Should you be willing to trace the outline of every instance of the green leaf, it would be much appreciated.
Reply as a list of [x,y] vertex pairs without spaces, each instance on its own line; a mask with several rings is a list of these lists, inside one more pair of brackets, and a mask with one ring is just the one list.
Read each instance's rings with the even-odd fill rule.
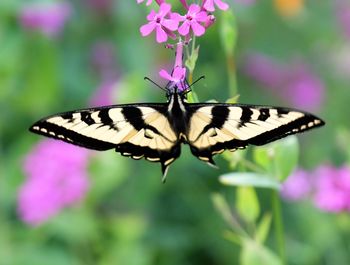
[[199,46],[197,46],[197,48],[193,50],[192,54],[187,59],[185,62],[185,66],[189,69],[190,72],[193,72],[195,68],[198,57],[199,50]]
[[282,263],[275,253],[274,253],[269,249],[248,238],[244,238],[243,245],[240,257],[240,264],[243,265],[281,265]]
[[267,213],[263,216],[257,227],[256,235],[255,235],[257,242],[262,244],[265,242],[269,232],[271,226],[271,222],[272,218],[271,214]]
[[250,223],[255,223],[255,222],[259,216],[260,212],[260,207],[258,199],[254,188],[250,187],[239,187],[237,188],[236,199],[236,207],[240,216],[247,222]]
[[266,175],[256,173],[248,172],[241,172],[239,173],[231,173],[225,174],[220,176],[219,179],[220,182],[225,185],[238,186],[248,186],[264,188],[269,188],[277,190],[281,189],[280,188],[280,183],[274,179]]
[[264,146],[254,148],[253,155],[254,161],[258,164],[264,168],[272,175],[282,182],[284,180],[291,174],[296,167],[298,162],[299,152],[299,147],[297,137],[293,135],[288,137]]

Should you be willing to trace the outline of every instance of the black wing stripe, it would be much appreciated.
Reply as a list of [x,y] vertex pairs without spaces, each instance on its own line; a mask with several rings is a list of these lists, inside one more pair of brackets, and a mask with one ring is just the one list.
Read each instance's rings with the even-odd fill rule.
[[137,130],[141,130],[146,127],[146,125],[144,119],[142,118],[143,114],[141,110],[139,108],[135,107],[130,107],[126,108],[123,108],[122,110],[122,114],[123,114],[125,119]]
[[30,131],[46,136],[64,141],[68,143],[74,144],[83,147],[87,148],[101,151],[111,149],[115,147],[115,145],[110,143],[82,135],[73,131],[46,121],[42,121],[35,124],[30,128]]
[[210,123],[203,128],[201,132],[198,136],[197,139],[202,135],[212,128],[222,128],[222,127],[225,123],[226,122],[229,115],[229,109],[227,108],[223,108],[216,106],[214,106],[211,110],[211,116],[212,118]]
[[251,108],[245,107],[247,108],[242,108],[242,112],[240,120],[239,126],[243,126],[243,125],[251,120],[253,114],[253,110],[252,112]]
[[109,113],[109,109],[103,109],[99,111],[98,116],[101,120],[101,123],[105,124],[103,125],[108,125],[112,127],[114,127],[113,125],[113,121],[110,116]]
[[84,111],[80,113],[81,117],[81,120],[87,124],[87,125],[91,125],[95,123],[97,123],[92,119],[91,114],[91,112],[85,111]]
[[265,108],[261,108],[259,111],[260,113],[258,117],[258,120],[262,121],[266,121],[270,116],[269,111],[269,109]]

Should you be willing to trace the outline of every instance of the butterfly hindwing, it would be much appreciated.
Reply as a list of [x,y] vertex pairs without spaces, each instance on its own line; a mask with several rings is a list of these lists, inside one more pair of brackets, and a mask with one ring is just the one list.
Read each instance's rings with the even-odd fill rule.
[[187,136],[187,140],[191,148],[192,153],[200,159],[209,163],[213,163],[212,156],[227,149],[231,151],[244,148],[249,144],[256,145],[262,145],[286,136],[310,129],[325,124],[322,120],[308,113],[292,109],[275,107],[258,106],[231,104],[217,104],[193,104],[189,105],[190,116]]
[[34,124],[29,130],[47,136],[65,141],[73,144],[91,149],[102,150],[114,149],[118,152],[125,156],[129,156],[135,159],[145,158],[150,161],[162,163],[163,173],[169,164],[175,160],[180,154],[180,144],[177,136],[172,129],[167,116],[163,114],[166,110],[166,104],[128,104],[86,109],[54,115],[43,119]]

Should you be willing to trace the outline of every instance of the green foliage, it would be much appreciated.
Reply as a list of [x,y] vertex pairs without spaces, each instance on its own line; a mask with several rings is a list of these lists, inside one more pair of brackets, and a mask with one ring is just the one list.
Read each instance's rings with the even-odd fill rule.
[[264,265],[282,265],[282,263],[277,256],[268,249],[252,240],[247,239],[243,243],[242,251],[240,259],[240,264],[243,265],[257,265],[255,264]]
[[288,137],[264,146],[254,148],[253,155],[255,162],[266,170],[270,175],[274,177],[280,181],[284,181],[293,171],[297,165],[299,154],[299,147],[297,138],[295,135]]
[[238,213],[243,220],[249,223],[254,223],[257,219],[260,214],[260,207],[258,199],[255,190],[251,187],[238,187],[237,189],[236,204],[236,208],[238,212]]

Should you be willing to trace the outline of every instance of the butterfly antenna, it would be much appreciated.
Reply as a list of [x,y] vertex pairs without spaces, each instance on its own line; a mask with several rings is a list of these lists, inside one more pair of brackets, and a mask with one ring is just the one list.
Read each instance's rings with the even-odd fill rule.
[[150,82],[162,90],[167,92],[167,89],[164,88],[159,85],[149,78],[148,77],[144,77],[144,80],[146,80]]
[[[201,76],[190,85],[186,88],[186,93],[185,91],[186,94],[190,92],[191,91],[191,87],[199,81],[206,78],[205,77],[204,75],[202,76]],[[187,84],[187,79],[186,82]]]
[[192,87],[194,84],[203,79],[205,79],[205,76],[203,76],[205,75],[201,76],[190,85],[189,87]]

